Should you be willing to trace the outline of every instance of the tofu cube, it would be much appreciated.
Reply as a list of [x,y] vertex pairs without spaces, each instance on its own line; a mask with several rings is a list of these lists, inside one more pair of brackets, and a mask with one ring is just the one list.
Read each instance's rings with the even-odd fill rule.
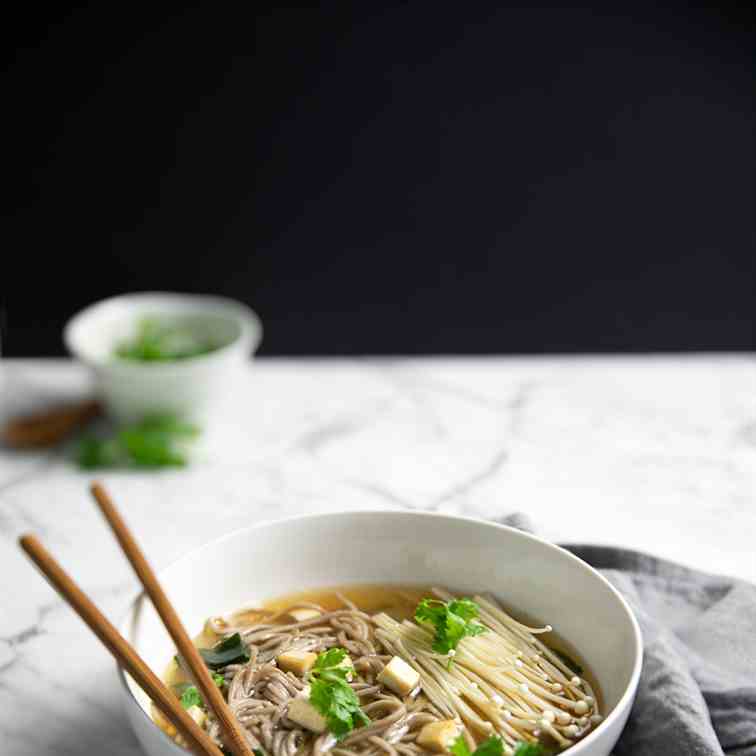
[[427,750],[442,752],[447,751],[449,747],[459,735],[459,724],[452,720],[444,720],[426,724],[421,730],[417,737],[416,741],[418,745]]
[[281,654],[277,657],[277,661],[279,668],[286,672],[291,672],[296,675],[303,676],[311,669],[317,658],[317,654],[312,652],[296,651],[290,651]]
[[309,696],[310,690],[308,685],[300,694],[289,703],[287,715],[288,719],[306,729],[316,733],[322,733],[326,731],[327,725],[325,718],[314,707],[309,700]]
[[207,716],[205,711],[197,705],[193,705],[186,711],[189,715],[200,727],[204,726]]
[[417,671],[398,656],[394,656],[381,672],[376,680],[403,697],[409,694],[417,685],[420,679],[420,675]]
[[321,612],[315,609],[305,608],[291,609],[288,613],[296,622],[302,622],[320,616]]

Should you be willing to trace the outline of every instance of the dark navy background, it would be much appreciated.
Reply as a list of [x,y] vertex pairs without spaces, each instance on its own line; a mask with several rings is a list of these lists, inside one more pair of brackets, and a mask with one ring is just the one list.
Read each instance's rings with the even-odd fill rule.
[[731,6],[703,9],[597,5],[592,9],[508,9],[473,3],[325,4],[309,11],[259,5],[254,16],[231,15],[218,5],[171,15],[157,7],[138,15],[132,7],[42,11],[34,6],[3,25],[7,216],[0,286],[5,327],[3,352],[12,355],[61,354],[60,329],[66,318],[88,302],[125,290],[158,289],[222,293],[249,302],[265,320],[267,354],[462,353],[755,349],[756,302],[753,12]]

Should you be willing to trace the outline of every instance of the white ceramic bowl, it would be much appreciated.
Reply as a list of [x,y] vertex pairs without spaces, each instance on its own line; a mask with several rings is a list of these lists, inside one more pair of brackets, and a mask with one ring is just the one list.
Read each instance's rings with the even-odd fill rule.
[[[173,412],[204,420],[233,392],[231,383],[240,377],[241,369],[259,344],[262,333],[261,323],[254,312],[241,303],[220,297],[156,292],[129,294],[110,298],[89,306],[70,319],[64,330],[64,341],[70,352],[94,371],[99,391],[109,413],[120,421],[136,420],[151,412]],[[206,330],[221,340],[222,346],[204,355],[170,362],[139,362],[114,358],[114,347],[131,335],[142,318],[151,316],[191,318],[195,328]]]
[[[160,579],[191,635],[199,633],[207,616],[225,613],[260,600],[313,587],[326,587],[354,583],[412,583],[444,586],[465,591],[489,591],[531,617],[547,622],[586,659],[600,686],[607,716],[595,731],[569,751],[570,756],[608,756],[626,722],[637,688],[642,662],[642,646],[639,626],[626,602],[599,573],[567,551],[515,529],[483,521],[435,514],[398,511],[366,511],[301,517],[264,523],[232,533],[187,555],[160,573]],[[149,600],[138,598],[131,608],[120,630],[153,669],[161,674],[175,651]],[[130,678],[121,671],[127,715],[142,746],[150,756],[178,756],[187,754],[157,728],[149,717],[149,700]]]

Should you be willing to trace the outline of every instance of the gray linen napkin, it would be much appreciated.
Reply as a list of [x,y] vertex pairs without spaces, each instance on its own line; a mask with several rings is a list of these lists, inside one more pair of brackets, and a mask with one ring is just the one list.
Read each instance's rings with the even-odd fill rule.
[[[637,699],[626,728],[614,751],[619,756],[756,756],[756,586],[736,579],[707,574],[638,552],[610,547],[572,544],[562,544],[565,548],[600,571],[628,601],[640,623],[644,637],[645,658]],[[526,516],[515,514],[501,520],[506,524],[534,533],[534,529]]]

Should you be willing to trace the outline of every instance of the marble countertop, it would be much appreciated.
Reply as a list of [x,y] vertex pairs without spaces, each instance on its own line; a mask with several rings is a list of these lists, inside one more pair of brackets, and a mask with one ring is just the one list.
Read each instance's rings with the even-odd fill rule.
[[[735,575],[756,582],[756,359],[748,355],[683,357],[581,357],[449,359],[259,360],[252,365],[236,404],[234,422],[211,431],[190,469],[155,473],[109,473],[102,476],[155,565],[161,565],[216,536],[262,518],[343,509],[408,507],[492,518],[515,510],[529,513],[545,537],[560,541],[614,544],[650,552],[704,570]],[[103,753],[134,756],[140,752],[121,710],[120,694],[111,659],[22,556],[15,542],[21,532],[34,531],[111,617],[119,618],[136,586],[129,569],[86,493],[91,476],[78,471],[62,453],[20,454],[0,450],[0,750],[9,756]],[[2,413],[11,414],[89,391],[88,374],[69,361],[7,360],[0,362]]]

